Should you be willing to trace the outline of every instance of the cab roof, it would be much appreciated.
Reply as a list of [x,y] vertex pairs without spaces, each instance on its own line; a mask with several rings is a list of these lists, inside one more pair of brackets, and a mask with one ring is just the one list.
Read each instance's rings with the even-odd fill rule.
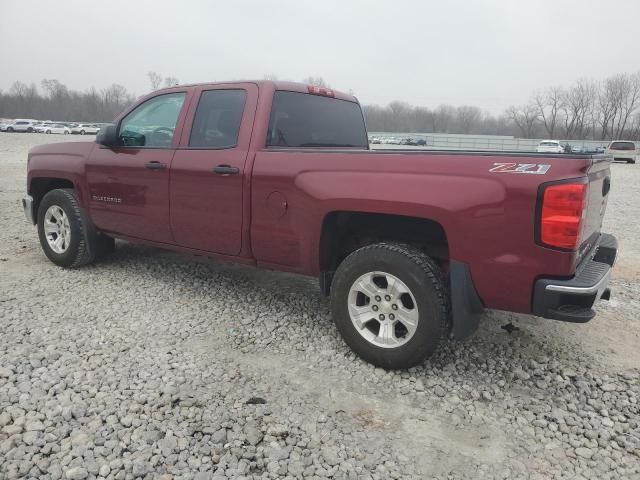
[[[319,87],[308,84],[298,82],[263,80],[235,80],[237,81],[210,82],[187,84],[182,84],[163,88],[155,91],[172,90],[182,88],[189,88],[205,86],[216,86],[220,85],[231,86],[238,84],[244,84],[249,83],[257,85],[260,90],[279,90],[288,91],[311,94],[312,93],[349,101],[358,103],[357,98],[353,95],[338,91],[329,87]],[[309,91],[314,88],[316,92]]]

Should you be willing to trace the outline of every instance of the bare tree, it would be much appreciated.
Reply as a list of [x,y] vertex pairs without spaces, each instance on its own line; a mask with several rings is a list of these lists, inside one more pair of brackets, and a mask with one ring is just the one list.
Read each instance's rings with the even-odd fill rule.
[[10,94],[19,97],[24,97],[26,91],[28,87],[25,83],[19,81],[15,81],[12,85],[10,89]]
[[530,138],[534,137],[535,129],[538,118],[538,110],[536,104],[531,103],[518,107],[511,106],[507,110],[507,115],[514,123],[518,128],[524,138]]
[[147,75],[151,86],[151,91],[159,89],[162,83],[162,76],[156,72],[152,71],[149,71]]
[[449,130],[453,122],[455,115],[455,110],[453,106],[447,105],[440,105],[434,112],[432,117],[433,125],[432,131],[436,133],[449,133]]
[[319,76],[315,77],[314,76],[310,76],[303,79],[303,83],[304,83],[320,87],[329,88],[330,88],[330,85],[323,78]]
[[164,85],[165,87],[169,87],[174,86],[179,84],[179,80],[175,77],[169,76],[164,78]]
[[457,133],[466,134],[470,134],[480,123],[482,119],[482,112],[478,107],[466,105],[456,108],[456,124]]
[[263,79],[265,80],[276,81],[278,80],[278,76],[276,74],[270,73],[272,74],[264,74]]
[[548,87],[544,92],[538,92],[534,98],[534,102],[537,107],[539,116],[542,120],[544,127],[549,138],[555,138],[556,128],[559,117],[562,101],[564,94],[562,87]]
[[623,134],[631,116],[640,105],[640,72],[633,75],[622,75],[620,79],[618,103],[618,109],[619,111],[617,127],[615,133],[615,138],[622,138]]
[[411,122],[410,122],[412,126],[411,131],[423,133],[428,133],[432,132],[433,118],[433,112],[425,107],[416,107],[413,111]]
[[67,87],[56,79],[43,79],[41,82],[42,88],[48,93],[49,97],[54,98],[58,98],[66,96],[68,93]]

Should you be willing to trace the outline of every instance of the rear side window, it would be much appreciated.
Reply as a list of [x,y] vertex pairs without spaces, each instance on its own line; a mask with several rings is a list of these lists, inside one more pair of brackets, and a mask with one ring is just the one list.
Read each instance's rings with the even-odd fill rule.
[[281,91],[276,91],[274,95],[272,109],[267,138],[266,146],[291,147],[351,147],[368,148],[368,142],[364,120],[360,107],[357,103],[323,96],[295,92]]
[[246,91],[242,89],[230,89],[228,90],[214,90],[204,91],[201,95],[196,112],[190,136],[189,147],[217,149],[232,148],[236,146],[247,95]]
[[620,150],[635,150],[635,144],[632,142],[612,142],[610,146],[611,149]]

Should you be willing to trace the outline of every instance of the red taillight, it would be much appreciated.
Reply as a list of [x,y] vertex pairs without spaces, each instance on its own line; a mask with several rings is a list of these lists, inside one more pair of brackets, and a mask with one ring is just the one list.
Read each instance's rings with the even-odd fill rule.
[[320,87],[313,85],[308,85],[308,91],[310,94],[321,95],[331,97],[335,97],[335,94],[333,90],[324,87]]
[[540,237],[541,242],[548,246],[566,249],[575,249],[579,244],[582,231],[582,225],[586,207],[588,185],[584,183],[568,183],[547,186],[544,191],[541,214]]

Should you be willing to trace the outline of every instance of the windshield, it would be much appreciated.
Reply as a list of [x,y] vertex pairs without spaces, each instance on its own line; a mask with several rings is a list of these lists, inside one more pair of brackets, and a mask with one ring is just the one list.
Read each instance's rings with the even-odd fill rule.
[[293,147],[349,147],[368,148],[368,140],[363,116],[359,104],[354,102],[316,95],[285,91],[277,91],[274,95],[266,146]]

